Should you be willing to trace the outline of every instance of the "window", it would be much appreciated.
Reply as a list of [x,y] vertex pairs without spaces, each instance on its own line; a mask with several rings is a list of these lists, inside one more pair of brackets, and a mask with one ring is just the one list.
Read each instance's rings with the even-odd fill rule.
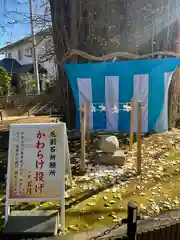
[[45,53],[47,53],[51,51],[53,46],[53,42],[51,37],[47,37],[49,38],[45,40],[42,47],[44,49]]
[[21,50],[18,50],[18,60],[21,60],[22,59]]
[[9,52],[8,54],[8,58],[12,58],[12,53]]
[[24,56],[28,57],[32,57],[32,48],[27,48],[24,53]]

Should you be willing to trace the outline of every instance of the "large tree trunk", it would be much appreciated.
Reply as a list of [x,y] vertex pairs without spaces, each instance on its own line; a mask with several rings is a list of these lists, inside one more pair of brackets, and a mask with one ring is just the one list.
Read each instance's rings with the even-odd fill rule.
[[63,66],[64,65],[60,64],[65,53],[67,53],[69,49],[70,41],[69,37],[70,35],[70,18],[69,20],[70,5],[68,1],[61,0],[50,0],[51,12],[52,17],[53,37],[54,42],[55,46],[56,58],[58,65],[57,70],[58,68],[58,73],[57,90],[59,91],[60,97],[60,104],[63,105],[62,108],[64,112],[65,120],[69,129],[71,129],[75,128],[76,109],[75,106],[72,91],[69,82],[65,73],[64,72]]
[[[177,37],[177,1],[174,0],[170,1],[152,0],[150,4],[148,0],[93,0],[49,0],[50,2],[52,16],[54,41],[55,45],[57,62],[60,63],[65,53],[67,53],[72,49],[79,49],[93,55],[100,56],[107,53],[117,52],[127,52],[140,54],[158,51],[175,51],[175,44]],[[61,100],[64,105],[64,112],[66,116],[66,121],[69,127],[74,127],[76,111],[72,91],[66,76],[65,76],[62,65],[58,65],[58,88],[61,95],[62,95]],[[174,85],[171,84],[170,93],[170,107],[174,98]],[[70,60],[73,61],[78,61],[77,57]],[[170,108],[169,112],[169,116],[172,116]]]

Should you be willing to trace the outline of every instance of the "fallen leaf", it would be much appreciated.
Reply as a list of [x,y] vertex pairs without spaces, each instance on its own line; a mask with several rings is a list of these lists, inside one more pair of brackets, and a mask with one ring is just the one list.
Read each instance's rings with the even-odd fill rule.
[[112,206],[108,203],[105,203],[104,206],[108,208]]
[[148,179],[149,178],[152,178],[152,175],[151,174],[147,174]]
[[151,209],[157,214],[161,213],[160,212],[160,209],[158,205],[155,203],[154,203],[151,205]]
[[110,192],[110,189],[107,189],[103,192]]
[[141,203],[139,208],[143,210],[146,210],[146,207],[142,204]]
[[121,219],[116,218],[118,219],[113,219],[113,223],[117,223],[121,221]]
[[136,189],[141,190],[141,186],[136,186]]
[[162,178],[158,175],[155,175],[154,178],[158,180]]
[[173,200],[173,202],[177,205],[179,205],[180,203],[180,201],[178,200]]
[[145,196],[145,194],[146,193],[143,192],[139,193],[139,196]]
[[115,215],[115,212],[112,212],[108,214],[108,216],[112,216]]
[[118,217],[116,215],[112,215],[113,219],[117,219]]
[[93,203],[87,203],[88,206],[95,206],[97,204]]
[[71,225],[67,228],[70,230],[74,231],[78,231],[79,230],[77,226],[73,225]]
[[99,220],[103,220],[104,218],[104,216],[101,216],[97,219]]

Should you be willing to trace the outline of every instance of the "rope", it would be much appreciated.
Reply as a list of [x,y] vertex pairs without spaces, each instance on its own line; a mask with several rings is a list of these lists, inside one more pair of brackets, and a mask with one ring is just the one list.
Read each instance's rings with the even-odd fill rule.
[[180,53],[171,52],[167,51],[160,51],[152,53],[148,53],[143,55],[139,55],[126,52],[116,52],[105,55],[100,57],[94,56],[92,55],[77,49],[73,49],[68,53],[64,54],[64,56],[61,62],[57,63],[60,65],[64,64],[67,60],[74,56],[79,56],[90,61],[106,61],[113,60],[116,56],[116,58],[119,57],[123,58],[127,60],[131,60],[144,59],[158,55],[169,57],[180,57]]

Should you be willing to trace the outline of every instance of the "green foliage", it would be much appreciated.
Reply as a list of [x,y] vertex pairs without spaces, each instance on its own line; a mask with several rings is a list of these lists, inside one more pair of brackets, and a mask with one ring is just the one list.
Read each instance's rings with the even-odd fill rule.
[[0,68],[0,95],[4,95],[8,93],[12,79],[11,77],[1,65]]

